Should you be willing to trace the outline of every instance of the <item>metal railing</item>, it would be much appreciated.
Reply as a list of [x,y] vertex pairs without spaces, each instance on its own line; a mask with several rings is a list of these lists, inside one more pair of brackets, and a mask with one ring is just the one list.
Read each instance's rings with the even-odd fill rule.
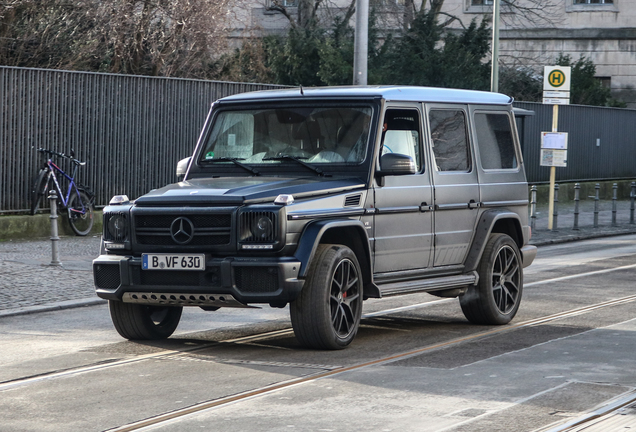
[[132,198],[176,180],[175,171],[177,161],[191,154],[212,102],[224,96],[249,91],[277,88],[282,86],[90,73],[5,67],[0,68],[0,213],[23,213],[30,207],[30,186],[42,161],[35,148],[53,149],[68,154],[73,148],[77,158],[88,162],[78,181],[91,187],[96,195],[96,206],[103,206],[114,194],[126,194]]

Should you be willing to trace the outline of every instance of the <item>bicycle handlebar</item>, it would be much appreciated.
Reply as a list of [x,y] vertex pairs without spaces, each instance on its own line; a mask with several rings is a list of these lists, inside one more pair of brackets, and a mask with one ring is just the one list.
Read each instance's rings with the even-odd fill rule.
[[38,148],[37,151],[43,154],[48,154],[52,156],[58,156],[60,157],[69,159],[74,163],[78,165],[85,165],[85,162],[82,162],[78,160],[72,156],[70,156],[51,150],[40,148]]

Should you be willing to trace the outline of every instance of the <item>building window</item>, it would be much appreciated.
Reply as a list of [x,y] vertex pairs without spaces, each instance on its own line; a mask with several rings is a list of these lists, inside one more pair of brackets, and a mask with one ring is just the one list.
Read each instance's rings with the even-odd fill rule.
[[611,77],[596,77],[601,83],[601,85],[605,88],[607,88],[611,89]]
[[298,5],[298,0],[269,0],[267,6],[270,7],[274,6],[291,7],[297,7]]
[[574,0],[574,4],[613,4],[613,0]]
[[478,6],[489,5],[493,5],[493,0],[471,0],[471,6]]

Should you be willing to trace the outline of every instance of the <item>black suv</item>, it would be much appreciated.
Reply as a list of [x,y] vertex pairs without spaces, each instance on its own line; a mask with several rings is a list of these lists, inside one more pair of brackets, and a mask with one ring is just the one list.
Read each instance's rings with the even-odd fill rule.
[[305,346],[326,349],[344,348],[354,339],[360,324],[363,300],[423,291],[442,297],[458,297],[466,319],[479,324],[506,324],[516,315],[522,297],[523,269],[533,261],[537,248],[527,245],[529,239],[527,186],[510,97],[492,93],[419,87],[351,87],[254,92],[227,97],[214,103],[192,157],[179,163],[180,182],[150,192],[132,202],[125,196],[115,196],[104,210],[103,251],[93,264],[97,296],[109,300],[112,319],[117,331],[127,339],[154,339],[170,337],[178,325],[183,306],[198,306],[205,310],[261,304],[282,307],[289,304],[295,337]]

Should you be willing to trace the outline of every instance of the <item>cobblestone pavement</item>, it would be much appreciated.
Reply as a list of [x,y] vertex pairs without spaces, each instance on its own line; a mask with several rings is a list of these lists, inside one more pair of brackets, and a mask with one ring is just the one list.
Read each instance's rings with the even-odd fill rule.
[[59,255],[63,266],[49,266],[51,259],[51,240],[45,239],[22,241],[8,241],[0,243],[0,312],[12,309],[46,305],[72,300],[95,299],[91,262],[99,253],[100,237],[92,237],[62,237],[58,243]]
[[[62,237],[58,243],[61,267],[49,266],[51,259],[51,241],[47,239],[0,242],[0,317],[10,315],[37,311],[47,308],[56,309],[100,302],[94,293],[91,262],[99,253],[100,238],[96,236],[90,237]],[[636,225],[630,223],[630,204],[627,200],[617,203],[617,226],[611,226],[612,218],[612,201],[599,202],[599,227],[593,228],[594,212],[594,201],[582,201],[580,206],[579,229],[573,230],[574,216],[574,204],[559,204],[556,229],[548,230],[547,206],[538,206],[531,244],[540,245],[630,233],[636,233]]]

